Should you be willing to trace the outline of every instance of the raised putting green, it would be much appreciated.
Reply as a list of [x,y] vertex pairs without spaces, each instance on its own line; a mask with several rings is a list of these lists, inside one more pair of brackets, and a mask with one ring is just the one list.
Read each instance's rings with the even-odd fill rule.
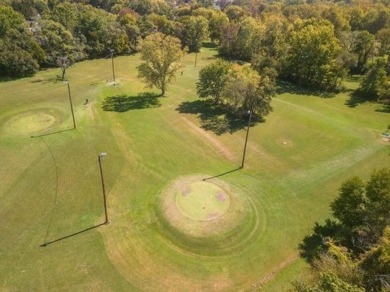
[[238,188],[222,180],[217,179],[203,180],[204,175],[193,175],[178,178],[167,186],[162,190],[157,206],[157,214],[159,214],[159,225],[162,231],[173,243],[181,248],[195,252],[200,252],[205,253],[205,246],[208,254],[222,253],[227,252],[239,245],[250,236],[251,232],[259,225],[258,219],[258,211],[249,198]]
[[64,113],[60,110],[53,107],[54,108],[41,108],[25,111],[12,116],[4,123],[2,129],[9,134],[20,136],[36,134],[41,134],[49,131],[56,128],[63,120]]
[[198,182],[194,182],[184,185],[180,191],[180,189],[175,191],[176,204],[182,214],[193,220],[205,221],[216,220],[223,215],[229,209],[229,197],[228,192],[221,187],[211,182],[205,181]]

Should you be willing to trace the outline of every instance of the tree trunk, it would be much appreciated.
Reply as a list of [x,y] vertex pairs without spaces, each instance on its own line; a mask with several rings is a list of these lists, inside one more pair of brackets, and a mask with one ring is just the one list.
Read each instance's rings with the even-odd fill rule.
[[63,68],[62,69],[62,81],[64,81],[65,75],[66,70]]

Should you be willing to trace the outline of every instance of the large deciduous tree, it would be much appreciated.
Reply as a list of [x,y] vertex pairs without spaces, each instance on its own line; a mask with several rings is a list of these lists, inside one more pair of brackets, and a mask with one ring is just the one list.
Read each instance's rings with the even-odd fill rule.
[[381,236],[386,225],[390,224],[390,169],[382,169],[372,173],[370,181],[365,185],[359,177],[354,177],[345,182],[341,187],[339,197],[331,204],[331,208],[335,217],[346,227],[350,236],[348,240],[354,246],[364,250],[370,248],[373,243]]
[[360,86],[357,91],[357,94],[369,100],[373,100],[384,101],[382,97],[386,96],[382,93],[389,87],[390,79],[387,75],[386,69],[387,63],[385,58],[377,58],[369,67],[361,82]]
[[223,26],[228,24],[229,20],[225,13],[221,11],[217,10],[212,10],[212,12],[209,18],[209,27],[210,39],[213,41],[219,41],[221,37],[221,31]]
[[208,25],[208,21],[205,17],[201,16],[189,16],[182,19],[183,26],[181,38],[184,45],[188,47],[190,52],[199,52],[202,42],[207,38],[209,34]]
[[167,85],[171,82],[180,66],[178,62],[181,58],[186,53],[186,49],[182,49],[180,40],[174,37],[165,35],[161,33],[155,33],[146,37],[140,44],[141,58],[144,62],[137,67],[139,75],[138,76],[144,79],[146,83],[149,87],[155,87],[161,90],[161,94],[165,95]]
[[363,73],[369,57],[373,50],[375,36],[366,31],[359,31],[353,33],[353,46],[352,50],[357,56],[356,74],[357,73]]
[[201,69],[199,73],[199,79],[197,83],[197,92],[199,96],[205,98],[209,97],[213,98],[216,104],[220,103],[221,96],[223,91],[225,87],[231,65],[229,62],[223,61],[221,60],[210,64]]
[[333,27],[328,21],[319,21],[310,19],[302,22],[300,21],[295,24],[296,28],[291,37],[289,43],[290,47],[283,67],[284,75],[299,85],[316,89],[333,90],[338,87],[345,73],[341,65],[337,60],[337,58],[341,50],[338,39],[334,35]]
[[34,35],[41,47],[45,52],[44,64],[50,66],[57,65],[59,57],[66,56],[72,62],[78,61],[84,59],[85,55],[83,52],[83,45],[75,38],[73,36],[70,31],[66,30],[60,23],[50,20],[46,20],[42,19],[35,23],[34,30]]
[[242,66],[224,61],[220,60],[201,69],[199,75],[199,79],[197,83],[197,92],[199,96],[205,98],[209,97],[213,98],[216,104],[223,103],[236,112],[243,113],[249,111],[258,115],[263,116],[267,115],[272,109],[271,104],[271,99],[275,92],[275,82],[267,75],[261,75],[257,72],[248,66]]
[[232,22],[222,27],[221,38],[220,44],[219,51],[221,55],[226,56],[232,58],[249,61],[254,53],[257,53],[260,49],[260,43],[262,36],[262,29],[260,25],[259,21],[251,17],[244,17],[240,22],[236,23]]
[[261,116],[267,115],[272,109],[271,105],[270,105],[272,97],[274,94],[274,85],[267,76],[262,77],[254,70],[247,66],[233,65],[229,73],[229,75],[223,94],[235,110],[242,110],[243,112],[250,111]]

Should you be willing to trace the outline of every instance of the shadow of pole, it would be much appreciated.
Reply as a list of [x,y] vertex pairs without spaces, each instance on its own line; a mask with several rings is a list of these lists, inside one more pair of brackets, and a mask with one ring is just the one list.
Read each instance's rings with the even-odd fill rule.
[[51,135],[60,133],[70,131],[75,130],[75,128],[71,128],[69,129],[61,130],[54,132],[45,134],[37,135],[33,135],[29,137],[31,138],[37,138]]
[[52,244],[56,242],[64,240],[75,236],[81,234],[99,227],[106,224],[106,222],[99,224],[85,229],[77,232],[60,238],[47,242],[44,243],[39,246],[44,247],[50,244]]
[[204,181],[212,179],[226,175],[237,171],[241,169],[241,167],[225,172],[211,177],[201,179]]

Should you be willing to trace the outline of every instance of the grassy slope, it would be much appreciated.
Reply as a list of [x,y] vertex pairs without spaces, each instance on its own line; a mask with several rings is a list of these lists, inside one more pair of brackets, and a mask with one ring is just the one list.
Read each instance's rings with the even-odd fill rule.
[[[176,247],[159,231],[154,213],[156,194],[177,176],[196,173],[216,175],[236,168],[240,163],[245,130],[217,136],[210,132],[198,131],[199,121],[197,115],[180,113],[176,109],[183,101],[196,101],[195,84],[199,68],[209,62],[215,52],[205,49],[198,57],[198,68],[193,67],[194,55],[186,56],[184,72],[168,90],[167,97],[158,99],[160,106],[147,108],[142,102],[130,110],[120,113],[101,110],[106,97],[134,95],[146,90],[136,77],[135,67],[139,62],[136,56],[116,58],[116,74],[121,83],[117,86],[107,86],[110,76],[110,60],[97,60],[80,63],[68,70],[79,129],[36,138],[16,135],[7,130],[7,122],[11,117],[29,110],[51,107],[60,108],[56,130],[70,129],[71,125],[66,88],[54,80],[57,70],[47,70],[32,77],[0,84],[0,152],[2,159],[0,167],[0,216],[6,219],[0,227],[0,287],[21,290],[126,290],[130,288],[146,290],[179,289],[248,289],[266,286],[268,291],[276,291],[286,287],[291,279],[304,264],[302,260],[297,260],[298,244],[311,229],[314,222],[329,216],[328,205],[334,197],[341,182],[353,174],[365,176],[374,168],[388,165],[388,147],[381,143],[379,134],[387,126],[388,114],[377,112],[375,105],[365,104],[352,109],[344,105],[347,96],[342,94],[330,99],[290,93],[279,94],[273,102],[274,112],[263,122],[251,128],[245,169],[220,177],[245,191],[252,200],[258,213],[258,226],[241,251],[212,257],[204,257],[184,252]],[[103,161],[109,200],[110,224],[43,247],[38,245],[101,223],[103,218],[100,180],[96,156],[103,150],[109,154]],[[90,107],[82,105],[87,97],[91,103]]]

